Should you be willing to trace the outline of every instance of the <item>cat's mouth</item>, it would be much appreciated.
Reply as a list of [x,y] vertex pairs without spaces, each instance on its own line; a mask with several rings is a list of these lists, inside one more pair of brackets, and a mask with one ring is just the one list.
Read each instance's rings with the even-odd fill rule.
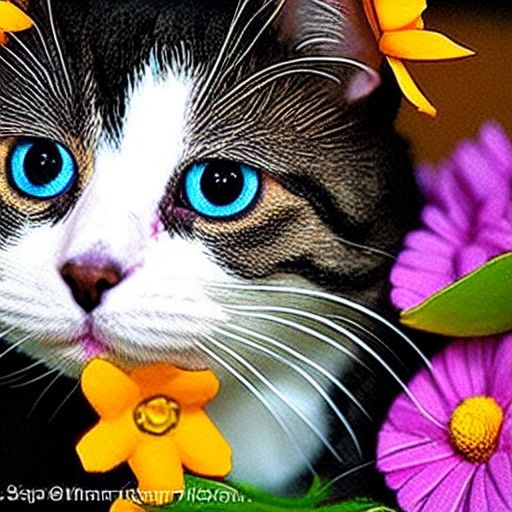
[[84,351],[87,360],[89,360],[108,355],[112,350],[105,342],[90,332],[80,338],[79,342]]

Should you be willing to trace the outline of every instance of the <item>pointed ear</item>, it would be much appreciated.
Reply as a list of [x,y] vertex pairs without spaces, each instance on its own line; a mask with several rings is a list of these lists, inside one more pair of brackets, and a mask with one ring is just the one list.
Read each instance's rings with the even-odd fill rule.
[[346,58],[358,61],[369,67],[368,71],[357,71],[350,80],[345,95],[348,101],[355,101],[369,95],[380,85],[381,81],[379,70],[382,60],[376,40],[365,14],[362,0],[286,0],[279,22],[279,29],[282,41],[289,45],[294,53],[310,55],[326,55]]

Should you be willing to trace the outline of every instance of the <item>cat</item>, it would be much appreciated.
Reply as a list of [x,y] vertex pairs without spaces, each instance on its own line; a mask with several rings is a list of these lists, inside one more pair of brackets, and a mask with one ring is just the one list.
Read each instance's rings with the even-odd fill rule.
[[0,361],[15,386],[1,388],[3,418],[0,433],[3,485],[126,485],[131,476],[122,471],[113,477],[86,476],[80,468],[73,447],[95,419],[75,386],[85,364],[94,357],[105,357],[124,368],[162,360],[189,370],[212,368],[222,381],[222,392],[207,411],[234,448],[233,478],[283,495],[305,492],[314,475],[336,482],[338,496],[377,493],[372,464],[376,434],[386,408],[423,356],[415,345],[393,325],[395,317],[388,305],[388,274],[406,232],[417,222],[418,203],[408,146],[393,128],[400,101],[396,85],[384,66],[360,2],[355,0],[31,0],[22,4],[36,24],[30,31],[10,35],[8,44],[0,49],[0,318],[4,355]]

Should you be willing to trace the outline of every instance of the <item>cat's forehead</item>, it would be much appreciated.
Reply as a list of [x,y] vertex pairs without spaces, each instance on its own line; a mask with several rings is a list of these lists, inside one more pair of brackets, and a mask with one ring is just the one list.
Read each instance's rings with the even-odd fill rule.
[[145,54],[155,47],[172,50],[184,46],[192,53],[197,62],[209,62],[218,51],[224,39],[238,2],[231,0],[216,2],[201,0],[155,0],[147,1],[119,0],[115,1],[99,0],[81,3],[74,0],[56,0],[54,4],[54,15],[65,42],[75,58],[82,56],[90,65],[90,58],[109,75],[123,72],[124,68],[138,65]]

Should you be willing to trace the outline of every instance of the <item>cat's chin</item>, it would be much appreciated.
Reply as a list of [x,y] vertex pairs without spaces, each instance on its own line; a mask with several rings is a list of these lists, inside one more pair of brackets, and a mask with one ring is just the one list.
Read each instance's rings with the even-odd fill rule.
[[126,371],[141,366],[166,363],[183,370],[192,371],[199,371],[211,368],[211,362],[197,350],[191,349],[160,351],[136,348],[130,351],[129,347],[124,346],[115,348],[100,339],[87,337],[67,342],[62,341],[50,343],[39,342],[32,340],[21,347],[21,351],[33,359],[41,361],[48,367],[55,370],[68,377],[78,379],[86,366],[93,360],[98,358],[106,360]]

